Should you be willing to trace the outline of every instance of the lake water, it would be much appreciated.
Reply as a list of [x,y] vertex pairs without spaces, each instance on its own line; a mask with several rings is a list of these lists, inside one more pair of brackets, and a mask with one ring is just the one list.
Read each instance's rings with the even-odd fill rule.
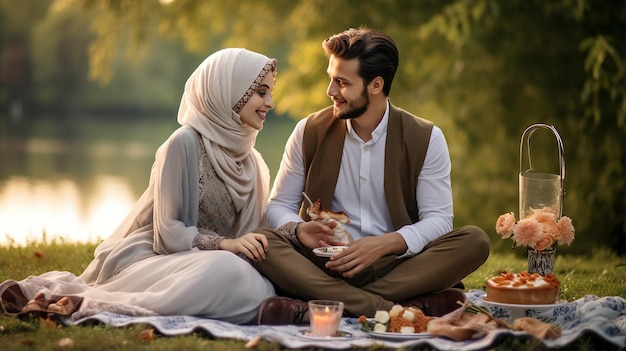
[[[56,126],[54,119],[44,119],[28,125],[28,133],[8,131],[0,133],[0,245],[23,245],[29,242],[56,239],[74,242],[97,242],[111,233],[143,192],[148,183],[150,170],[156,149],[178,125],[165,119],[133,121],[119,120],[104,122],[101,118],[97,120],[84,120],[69,131],[66,125]],[[296,121],[270,116],[257,140],[257,148],[264,156],[272,173],[272,180],[278,167],[285,142]]]

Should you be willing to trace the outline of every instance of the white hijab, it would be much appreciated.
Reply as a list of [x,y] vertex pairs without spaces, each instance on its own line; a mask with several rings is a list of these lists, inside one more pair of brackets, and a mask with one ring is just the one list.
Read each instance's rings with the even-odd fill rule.
[[264,224],[265,214],[269,191],[269,170],[265,162],[254,146],[258,131],[242,123],[240,116],[235,110],[239,110],[254,92],[266,74],[274,74],[276,61],[265,56],[245,49],[232,48],[221,50],[209,56],[191,75],[186,83],[177,118],[179,124],[191,126],[201,134],[210,161],[220,179],[224,182],[231,196],[236,210],[239,215],[236,231],[238,236],[245,234]]

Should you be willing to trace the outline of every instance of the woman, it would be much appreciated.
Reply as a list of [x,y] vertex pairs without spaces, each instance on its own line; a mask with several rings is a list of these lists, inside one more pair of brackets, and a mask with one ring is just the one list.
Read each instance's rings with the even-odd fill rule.
[[264,234],[254,233],[254,229],[263,225],[269,186],[269,171],[262,157],[254,148],[256,136],[263,127],[266,113],[273,108],[272,92],[276,73],[276,60],[248,50],[231,48],[218,51],[207,58],[191,75],[186,83],[178,114],[178,121],[181,125],[157,151],[148,188],[120,226],[96,248],[95,258],[78,278],[71,273],[54,271],[20,281],[7,281],[0,285],[3,313],[8,314],[38,312],[71,315],[75,319],[105,311],[134,315],[192,315],[238,323],[248,323],[254,319],[258,305],[266,298],[274,295],[273,285],[247,262],[264,260],[268,244]]

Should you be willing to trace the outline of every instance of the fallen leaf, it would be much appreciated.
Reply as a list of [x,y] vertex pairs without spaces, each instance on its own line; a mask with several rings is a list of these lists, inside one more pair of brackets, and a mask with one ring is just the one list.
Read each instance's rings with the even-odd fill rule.
[[63,339],[59,340],[58,345],[61,347],[66,347],[70,346],[70,347],[74,345],[74,343],[73,339],[69,338],[61,338]]
[[39,317],[39,321],[41,326],[46,329],[60,329],[60,326],[57,326],[56,322],[49,318],[47,318]]
[[141,340],[148,341],[153,341],[154,339],[154,329],[152,328],[148,328],[143,330],[138,334],[137,338]]
[[251,339],[245,344],[245,348],[255,348],[260,344],[262,337],[260,336],[255,336],[255,337]]

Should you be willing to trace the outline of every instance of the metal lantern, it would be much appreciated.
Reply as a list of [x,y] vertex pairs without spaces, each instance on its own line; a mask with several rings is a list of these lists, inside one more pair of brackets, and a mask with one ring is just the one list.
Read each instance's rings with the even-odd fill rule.
[[[545,207],[551,208],[558,219],[562,216],[563,206],[563,198],[565,194],[564,182],[565,174],[564,145],[561,138],[555,127],[547,124],[534,124],[526,128],[522,134],[520,145],[520,162],[519,185],[519,212],[520,220],[525,218],[531,214],[533,209],[539,209]],[[555,137],[557,142],[560,174],[543,173],[538,171],[533,167],[533,163],[531,145],[531,139],[534,133],[541,129],[548,129]],[[529,169],[523,170],[524,145],[527,147]]]

